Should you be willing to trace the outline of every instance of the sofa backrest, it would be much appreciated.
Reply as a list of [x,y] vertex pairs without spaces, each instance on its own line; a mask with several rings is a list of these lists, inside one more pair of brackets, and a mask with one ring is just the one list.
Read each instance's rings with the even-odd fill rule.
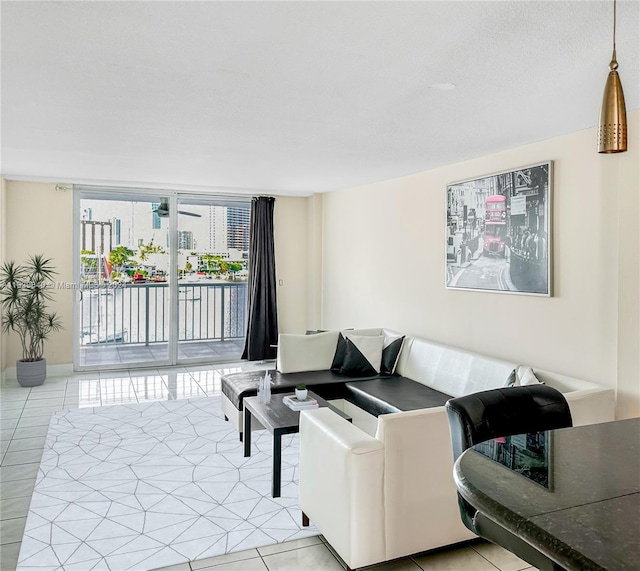
[[491,389],[509,386],[514,381],[517,363],[495,359],[479,354],[413,337],[407,337],[404,342],[396,371],[401,375],[426,385],[441,392],[456,397]]
[[276,367],[279,372],[286,373],[326,370],[330,370],[336,348],[339,332],[335,330],[310,335],[294,334],[280,334],[278,338],[278,346]]
[[[276,367],[279,372],[283,373],[304,372],[330,369],[335,353],[340,330],[332,330],[308,335],[300,334],[280,334],[278,340],[277,362]],[[342,332],[361,336],[396,335],[401,334],[384,328],[368,328],[366,329],[347,329]]]

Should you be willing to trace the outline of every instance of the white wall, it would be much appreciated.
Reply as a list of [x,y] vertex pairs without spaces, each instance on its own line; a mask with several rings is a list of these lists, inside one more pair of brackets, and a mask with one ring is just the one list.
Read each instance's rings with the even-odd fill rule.
[[307,198],[285,197],[275,197],[274,222],[278,313],[278,325],[280,333],[304,333],[307,326],[307,295],[309,284],[307,269]]
[[[0,265],[2,265],[6,259],[6,207],[6,180],[0,175]],[[4,374],[3,372],[6,366],[6,358],[5,354],[6,350],[6,345],[5,336],[0,329],[0,382],[2,381]]]
[[619,244],[618,259],[618,368],[617,372],[618,416],[622,418],[640,416],[640,228],[640,112],[636,111],[629,115],[630,121],[629,134],[630,151],[621,156],[618,165],[617,180],[620,193],[618,223],[618,240]]
[[[640,247],[638,236],[638,170],[640,111],[630,113],[629,152],[618,155],[597,155],[595,128],[402,178],[323,195],[323,223],[322,322],[323,328],[384,326],[464,348],[537,366],[617,387],[620,397],[619,416],[640,416],[640,380],[638,376],[638,258]],[[444,239],[447,183],[476,177],[548,160],[554,160],[553,220],[554,297],[547,298],[445,289]]]
[[[29,183],[6,181],[6,258],[21,263],[26,261],[30,255],[41,254],[51,258],[58,272],[57,280],[72,282],[72,264],[73,202],[71,190],[56,190],[56,184]],[[74,291],[55,288],[51,308],[62,318],[64,330],[52,334],[50,340],[46,343],[44,355],[48,365],[64,364],[71,363],[73,358],[73,333],[72,310]],[[10,333],[7,337],[5,368],[15,366],[15,361],[22,357],[19,341],[15,333]]]
[[323,227],[322,223],[323,203],[321,194],[317,194],[307,198],[307,268],[308,282],[306,304],[306,329],[321,329],[322,317],[322,245]]

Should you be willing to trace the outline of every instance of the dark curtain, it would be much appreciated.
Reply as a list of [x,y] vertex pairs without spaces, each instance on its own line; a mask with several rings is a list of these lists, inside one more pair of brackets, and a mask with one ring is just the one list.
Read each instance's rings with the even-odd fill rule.
[[272,359],[276,357],[278,336],[275,263],[273,217],[275,199],[271,197],[252,198],[249,257],[248,306],[248,317],[247,332],[242,359],[255,360]]

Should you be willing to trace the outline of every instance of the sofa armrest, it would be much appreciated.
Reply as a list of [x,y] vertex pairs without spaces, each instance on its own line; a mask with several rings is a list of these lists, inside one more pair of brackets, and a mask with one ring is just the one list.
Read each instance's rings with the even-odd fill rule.
[[613,388],[601,388],[597,389],[586,389],[567,392],[562,394],[567,399],[571,413],[573,426],[579,426],[611,421],[615,420],[615,394]]
[[453,455],[449,426],[444,406],[378,416],[378,430],[375,436],[384,444],[385,460],[385,477],[384,486],[387,554],[390,559],[417,552],[471,539],[475,537],[463,524],[459,512],[456,487],[453,478]]
[[578,426],[611,421],[615,419],[615,392],[613,388],[560,374],[534,368],[535,375],[542,381],[561,392],[568,402],[571,412],[573,426]]
[[337,552],[351,568],[357,568],[385,560],[383,486],[384,456],[382,444],[327,408],[301,412],[300,426],[299,505],[304,512]]

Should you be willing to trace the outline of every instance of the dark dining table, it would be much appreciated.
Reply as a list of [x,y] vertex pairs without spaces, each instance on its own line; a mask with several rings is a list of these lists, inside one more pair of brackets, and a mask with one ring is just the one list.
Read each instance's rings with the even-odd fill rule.
[[496,523],[524,540],[564,569],[580,571],[597,570],[619,571],[640,569],[640,417],[611,422],[501,438],[479,444],[465,451],[455,463],[454,476],[459,493],[467,502]]

